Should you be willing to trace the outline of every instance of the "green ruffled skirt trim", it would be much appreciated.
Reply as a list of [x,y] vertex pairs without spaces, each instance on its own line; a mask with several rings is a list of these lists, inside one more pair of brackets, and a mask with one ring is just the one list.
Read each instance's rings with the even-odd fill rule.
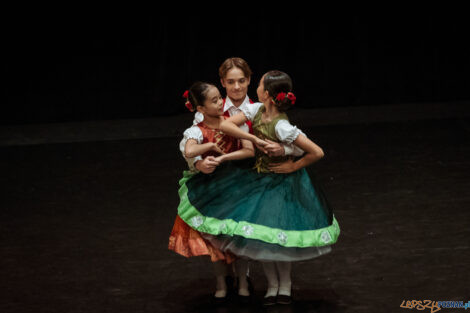
[[178,208],[178,214],[188,225],[199,232],[206,233],[213,235],[227,235],[232,236],[237,235],[249,239],[260,240],[267,243],[280,245],[286,247],[297,247],[302,248],[331,245],[337,241],[340,233],[340,229],[337,221],[333,215],[332,224],[327,227],[313,230],[306,230],[302,231],[292,230],[287,230],[272,228],[262,225],[241,221],[238,222],[231,219],[226,219],[222,220],[202,215],[190,202],[188,196],[188,189],[186,185],[187,181],[196,174],[192,172],[186,171],[183,174],[183,178],[179,181],[180,187],[179,191],[180,201]]

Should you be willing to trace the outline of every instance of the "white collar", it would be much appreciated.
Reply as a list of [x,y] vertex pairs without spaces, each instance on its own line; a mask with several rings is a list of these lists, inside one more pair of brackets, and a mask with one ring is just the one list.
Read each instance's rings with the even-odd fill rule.
[[[224,108],[224,112],[225,112],[230,109],[231,106],[235,107],[235,106],[229,97],[227,95],[225,102]],[[237,108],[239,109],[246,105],[250,103],[250,99],[249,98],[247,94],[244,100],[240,106]]]

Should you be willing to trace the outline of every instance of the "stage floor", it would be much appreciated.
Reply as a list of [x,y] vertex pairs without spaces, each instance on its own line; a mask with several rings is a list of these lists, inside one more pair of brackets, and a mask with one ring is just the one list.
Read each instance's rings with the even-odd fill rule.
[[0,312],[160,312],[372,312],[407,312],[416,311],[399,307],[405,300],[470,301],[469,273],[470,255],[470,119],[449,119],[317,126],[303,129],[311,138],[325,150],[325,158],[307,169],[323,182],[341,229],[340,238],[330,254],[310,261],[293,263],[293,305],[264,308],[260,305],[266,284],[260,264],[252,262],[249,270],[256,290],[251,305],[239,305],[234,301],[222,306],[213,306],[209,300],[215,284],[210,261],[204,257],[187,259],[167,250],[168,238],[176,213],[178,181],[186,165],[179,152],[177,137],[11,146],[0,147],[0,180],[2,189],[1,204]]

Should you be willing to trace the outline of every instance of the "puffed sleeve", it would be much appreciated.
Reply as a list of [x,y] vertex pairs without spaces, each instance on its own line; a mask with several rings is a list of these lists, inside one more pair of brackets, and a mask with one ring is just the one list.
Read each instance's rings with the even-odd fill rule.
[[[291,155],[297,157],[303,156],[304,152],[301,148],[297,146],[293,143],[289,144],[285,143],[287,144],[283,144],[285,155]],[[301,130],[299,130],[301,134],[307,137]]]
[[183,138],[180,142],[179,147],[182,154],[186,161],[187,161],[189,169],[192,171],[197,171],[194,164],[198,161],[203,159],[202,158],[201,156],[197,156],[193,158],[186,158],[185,153],[185,148],[186,144],[189,139],[195,139],[199,145],[203,140],[203,136],[201,131],[199,127],[195,126],[194,126],[185,130],[183,134]]
[[294,126],[288,122],[290,121],[284,120],[279,120],[276,125],[275,128],[276,137],[282,142],[285,143],[290,144],[297,139],[297,138],[302,132],[295,126]]
[[244,114],[248,120],[253,121],[253,119],[259,110],[262,105],[262,103],[260,102],[256,102],[258,103],[248,104],[242,108],[241,109],[241,110]]

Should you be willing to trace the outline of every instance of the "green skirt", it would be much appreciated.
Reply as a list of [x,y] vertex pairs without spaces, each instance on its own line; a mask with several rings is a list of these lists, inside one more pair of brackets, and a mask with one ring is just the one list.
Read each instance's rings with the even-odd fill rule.
[[188,225],[197,230],[216,247],[224,251],[229,251],[240,257],[245,257],[257,260],[267,260],[290,261],[309,259],[330,252],[332,244],[337,241],[340,231],[338,223],[319,184],[311,180],[305,169],[288,174],[259,173],[242,161],[225,163],[211,174],[193,174],[186,171],[180,182],[180,204],[178,208],[178,214]]

